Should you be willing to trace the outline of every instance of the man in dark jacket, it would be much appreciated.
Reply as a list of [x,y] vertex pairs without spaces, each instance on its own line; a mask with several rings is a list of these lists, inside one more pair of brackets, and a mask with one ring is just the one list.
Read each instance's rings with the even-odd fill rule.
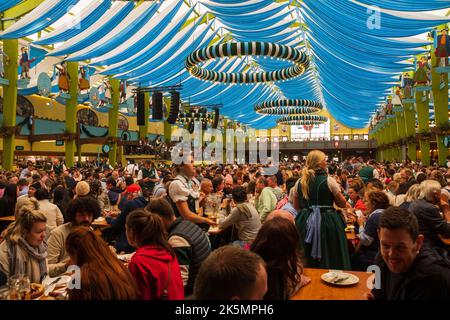
[[126,219],[129,213],[136,209],[143,208],[149,203],[143,196],[139,186],[135,185],[131,185],[126,189],[125,194],[127,199],[121,212],[117,218],[107,217],[106,219],[109,224],[111,224],[110,236],[116,240],[115,247],[118,253],[119,252],[131,253],[135,250],[129,245],[126,235]]
[[392,207],[387,209],[381,214],[379,224],[380,252],[382,259],[378,264],[381,271],[380,287],[372,289],[372,297],[377,300],[419,300],[450,299],[450,260],[440,255],[432,248],[423,244],[424,237],[419,232],[418,222],[416,216],[408,211],[397,207]]
[[155,199],[150,202],[146,209],[152,213],[159,215],[162,219],[169,236],[168,242],[174,250],[178,260],[185,290],[185,296],[190,296],[193,292],[194,282],[202,262],[208,257],[211,252],[211,246],[208,238],[206,234],[200,227],[193,223],[180,217],[177,219],[171,205],[166,199]]
[[[439,237],[439,235],[446,237],[450,237],[450,224],[448,219],[450,219],[450,211],[448,203],[441,201],[441,186],[439,182],[432,180],[425,180],[420,185],[420,199],[410,204],[409,211],[414,213],[418,220],[419,227],[419,231],[424,237],[425,242],[434,247],[439,248],[445,251],[447,247]],[[442,210],[444,217],[440,215]]]

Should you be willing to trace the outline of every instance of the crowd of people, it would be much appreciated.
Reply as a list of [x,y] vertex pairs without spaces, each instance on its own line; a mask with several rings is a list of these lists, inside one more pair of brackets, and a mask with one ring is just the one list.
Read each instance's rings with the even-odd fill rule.
[[[450,250],[441,237],[450,238],[450,169],[445,167],[427,167],[417,163],[377,163],[374,159],[349,158],[341,163],[330,162],[324,153],[316,150],[309,153],[305,160],[280,163],[278,170],[260,165],[195,165],[188,157],[178,166],[155,165],[151,160],[116,167],[87,165],[68,169],[58,160],[45,170],[37,168],[30,162],[14,171],[0,171],[0,216],[15,216],[15,220],[4,229],[0,237],[0,287],[13,275],[26,274],[33,283],[40,283],[46,276],[57,277],[67,273],[69,266],[78,266],[81,271],[81,287],[68,290],[68,299],[140,299],[163,300],[200,299],[247,299],[288,300],[312,280],[303,274],[305,268],[366,271],[369,266],[378,265],[381,271],[381,287],[373,289],[367,298],[390,300],[417,299],[450,299]],[[94,229],[93,222],[100,217],[104,218],[110,227]],[[346,229],[355,228],[357,240],[347,241]]]

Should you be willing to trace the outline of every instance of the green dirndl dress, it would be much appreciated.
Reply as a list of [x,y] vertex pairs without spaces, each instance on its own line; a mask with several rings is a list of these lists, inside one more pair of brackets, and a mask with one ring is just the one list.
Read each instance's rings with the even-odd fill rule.
[[[299,232],[301,245],[304,250],[304,256],[306,260],[306,267],[311,268],[347,270],[351,269],[350,259],[345,231],[346,224],[338,213],[333,207],[334,199],[333,195],[327,184],[327,176],[325,173],[321,174],[317,173],[310,183],[309,191],[310,199],[306,200],[302,195],[301,184],[298,185],[298,192],[300,204],[303,209],[299,213],[296,218],[296,226]],[[319,206],[321,219],[320,232],[320,239],[321,259],[314,259],[311,254],[312,252],[312,243],[306,243],[305,240],[307,232],[307,223],[308,219],[312,213],[312,206]]]

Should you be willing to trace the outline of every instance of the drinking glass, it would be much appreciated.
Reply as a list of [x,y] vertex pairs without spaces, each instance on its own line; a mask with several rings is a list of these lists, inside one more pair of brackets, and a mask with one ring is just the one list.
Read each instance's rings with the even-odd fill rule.
[[10,299],[9,288],[6,284],[5,286],[0,287],[0,300],[8,300]]
[[9,278],[9,298],[12,300],[30,300],[31,286],[30,280],[28,276],[26,275],[14,275]]
[[110,204],[108,204],[104,206],[104,211],[106,216],[109,216],[112,209],[110,208],[112,208]]
[[31,296],[31,283],[30,279],[27,275],[23,275],[20,280],[19,282],[18,289],[19,296],[21,300],[29,300],[31,299],[30,294]]

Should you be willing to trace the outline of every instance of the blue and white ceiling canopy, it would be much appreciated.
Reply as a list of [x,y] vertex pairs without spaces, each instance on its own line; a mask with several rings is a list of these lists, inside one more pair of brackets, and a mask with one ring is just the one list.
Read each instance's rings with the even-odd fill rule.
[[[276,2],[272,0],[176,0],[139,2],[106,0],[45,0],[35,9],[21,18],[0,34],[0,39],[8,39],[28,37],[46,29],[35,45],[56,45],[47,55],[71,61],[89,60],[90,66],[95,66],[105,75],[127,80],[133,84],[150,86],[182,84],[182,98],[197,103],[223,103],[222,114],[258,128],[268,128],[276,124],[276,117],[255,114],[253,106],[268,100],[287,99],[303,99],[320,101],[333,117],[343,124],[353,128],[365,127],[382,100],[396,83],[401,72],[413,69],[412,57],[428,52],[428,43],[423,36],[435,27],[448,22],[449,18],[432,10],[450,9],[449,0],[361,0],[357,1],[313,0]],[[216,44],[254,41],[270,43],[296,48],[308,57],[310,66],[301,77],[291,80],[248,85],[209,83],[193,78],[184,67],[184,61],[188,55],[198,49]],[[226,60],[208,61],[201,65],[209,70],[247,74],[258,72],[274,72],[287,66],[288,62],[255,57],[239,57]],[[0,11],[8,10],[22,1],[16,0],[0,1]],[[69,14],[71,5],[86,5],[73,16]],[[47,28],[60,21],[66,22],[54,30]],[[373,6],[379,7],[380,11],[372,11],[376,19],[370,20]],[[49,62],[39,60],[37,67]],[[376,26],[378,16],[382,28]],[[368,20],[374,23],[368,28]]]

